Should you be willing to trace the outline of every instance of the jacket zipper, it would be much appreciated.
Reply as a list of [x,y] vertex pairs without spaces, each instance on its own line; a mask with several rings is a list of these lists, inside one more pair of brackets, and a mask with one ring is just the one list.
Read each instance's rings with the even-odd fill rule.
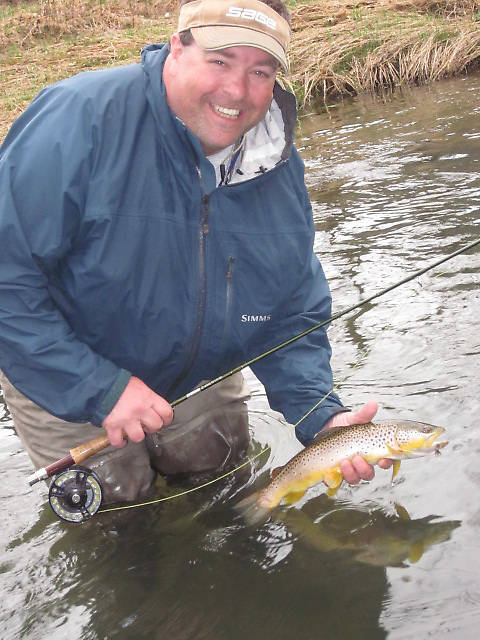
[[233,292],[233,275],[235,258],[230,255],[227,267],[226,276],[226,291],[225,314],[225,320],[224,329],[220,345],[220,353],[222,352],[226,344],[228,335],[230,330],[232,308]]
[[207,285],[206,270],[206,237],[209,232],[208,222],[209,212],[209,196],[202,192],[201,201],[201,215],[198,239],[199,290],[199,297],[197,317],[194,334],[189,355],[181,372],[170,386],[170,387],[165,397],[170,398],[174,391],[188,374],[198,353],[203,332],[206,304]]
[[[175,390],[186,377],[193,364],[199,349],[203,331],[206,303],[206,291],[207,287],[206,278],[206,237],[209,232],[208,222],[209,212],[209,196],[204,193],[202,185],[202,179],[199,167],[197,165],[197,172],[199,177],[201,193],[201,217],[199,231],[199,302],[196,326],[191,349],[184,366],[180,373],[170,386],[165,396],[167,399],[171,399]],[[226,315],[224,331],[221,344],[223,349],[229,329],[232,300],[232,293],[233,287],[232,282],[234,257],[230,256],[227,270]],[[275,170],[279,166],[285,164],[285,159],[271,170]],[[257,177],[242,182],[241,184],[257,179]],[[231,188],[235,187],[235,183],[226,187]]]

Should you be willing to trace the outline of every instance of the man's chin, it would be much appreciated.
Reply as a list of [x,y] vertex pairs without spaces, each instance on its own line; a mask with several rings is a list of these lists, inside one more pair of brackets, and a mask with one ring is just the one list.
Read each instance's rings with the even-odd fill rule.
[[213,155],[229,147],[239,138],[241,134],[234,137],[216,138],[215,141],[211,140],[207,141],[202,141],[202,146],[204,153],[208,156]]

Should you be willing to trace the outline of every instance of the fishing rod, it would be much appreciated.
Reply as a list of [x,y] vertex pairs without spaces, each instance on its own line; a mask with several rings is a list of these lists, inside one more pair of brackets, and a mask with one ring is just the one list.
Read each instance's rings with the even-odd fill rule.
[[[55,476],[50,486],[49,499],[51,507],[60,518],[72,522],[82,522],[93,516],[99,509],[102,497],[102,491],[99,479],[95,473],[86,467],[78,466],[87,458],[109,446],[109,437],[105,434],[72,448],[66,456],[35,472],[28,478],[30,486],[40,481]],[[201,385],[170,403],[173,408],[180,404],[272,354],[332,322],[360,308],[461,254],[466,252],[480,244],[480,238],[433,262],[395,283],[332,315],[327,319],[311,327],[223,374]]]

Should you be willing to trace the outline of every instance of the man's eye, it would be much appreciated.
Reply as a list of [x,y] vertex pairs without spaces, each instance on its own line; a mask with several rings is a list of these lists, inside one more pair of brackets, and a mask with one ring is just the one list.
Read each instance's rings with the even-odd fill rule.
[[272,76],[272,74],[268,72],[261,70],[256,70],[255,73],[256,76],[263,79],[270,79]]

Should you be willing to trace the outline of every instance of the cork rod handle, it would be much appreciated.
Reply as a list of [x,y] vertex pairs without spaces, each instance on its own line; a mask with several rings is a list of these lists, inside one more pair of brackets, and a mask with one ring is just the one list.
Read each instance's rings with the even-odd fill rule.
[[70,454],[75,462],[78,464],[87,458],[96,453],[106,448],[110,443],[107,435],[103,435],[86,442],[85,442],[70,450]]

